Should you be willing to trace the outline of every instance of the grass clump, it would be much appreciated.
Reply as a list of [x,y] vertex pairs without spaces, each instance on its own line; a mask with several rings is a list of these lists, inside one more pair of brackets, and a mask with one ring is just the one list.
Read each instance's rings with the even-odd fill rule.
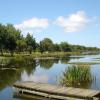
[[79,87],[83,87],[91,84],[94,79],[95,78],[91,75],[90,66],[88,65],[71,65],[73,66],[68,66],[68,68],[64,71],[60,81],[61,84],[65,86]]

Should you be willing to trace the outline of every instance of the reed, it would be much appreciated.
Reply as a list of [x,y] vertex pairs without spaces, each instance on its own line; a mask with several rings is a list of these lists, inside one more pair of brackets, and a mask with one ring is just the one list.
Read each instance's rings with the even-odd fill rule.
[[85,85],[88,84],[88,85],[91,84],[93,82],[94,78],[91,73],[90,69],[90,65],[70,65],[72,66],[68,66],[66,70],[64,71],[60,81],[61,84],[66,86],[81,87],[82,85],[82,88],[85,83]]

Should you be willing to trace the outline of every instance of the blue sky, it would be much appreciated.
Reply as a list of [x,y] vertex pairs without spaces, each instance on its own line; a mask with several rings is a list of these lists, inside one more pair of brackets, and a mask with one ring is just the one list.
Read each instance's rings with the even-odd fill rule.
[[13,24],[16,28],[22,30],[22,34],[25,35],[26,35],[27,32],[30,32],[36,39],[38,41],[42,40],[42,39],[47,37],[52,39],[55,43],[60,43],[61,41],[65,41],[71,44],[78,44],[88,46],[93,46],[100,47],[99,42],[100,44],[100,10],[99,12],[100,6],[100,0],[0,0],[0,23],[4,24],[9,23]]

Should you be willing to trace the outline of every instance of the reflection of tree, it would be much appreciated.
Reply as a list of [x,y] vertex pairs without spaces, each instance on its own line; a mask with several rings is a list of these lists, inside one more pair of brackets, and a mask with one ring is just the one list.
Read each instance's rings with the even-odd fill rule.
[[[36,67],[36,62],[31,59],[10,59],[10,61],[8,65],[2,67],[1,65],[0,70],[0,90],[4,89],[6,86],[13,85],[16,81],[20,80],[21,74],[24,70],[26,71],[29,76],[32,72],[33,74],[33,70],[34,72]],[[15,68],[15,70],[11,69],[6,69],[6,70],[2,68],[13,68],[11,67]]]
[[13,58],[15,59],[11,59],[9,63],[6,67],[12,68],[10,67],[19,68],[17,69],[21,68],[21,70],[26,70],[27,74],[29,75],[33,72],[33,68],[35,70],[36,65],[36,61],[32,61],[34,60],[31,58]]
[[18,70],[0,70],[0,90],[1,90],[7,86],[11,85],[18,80],[20,80],[21,72]]
[[58,64],[59,60],[60,59],[54,59],[54,63]]
[[64,63],[65,64],[69,62],[70,61],[70,57],[64,57],[60,59],[61,63]]
[[54,59],[41,59],[43,60],[39,60],[40,64],[41,67],[47,69],[51,68],[52,67],[54,63]]
[[[25,71],[26,71],[28,75],[29,75],[35,71],[36,65],[36,61],[32,61],[32,62],[25,64],[27,65],[23,64],[25,65],[23,66]],[[28,62],[28,61],[27,60],[27,62]]]

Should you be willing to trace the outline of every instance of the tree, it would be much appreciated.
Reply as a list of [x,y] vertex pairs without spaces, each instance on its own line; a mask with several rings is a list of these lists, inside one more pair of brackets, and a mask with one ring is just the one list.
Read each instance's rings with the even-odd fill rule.
[[52,40],[48,38],[44,38],[41,42],[40,40],[40,49],[41,53],[45,51],[53,51],[53,44]]
[[40,52],[40,44],[38,43],[36,43],[36,50],[34,51],[39,52]]
[[54,44],[54,51],[61,51],[60,48],[59,44]]
[[35,38],[34,39],[32,35],[29,34],[31,33],[28,33],[26,37],[27,49],[31,55],[33,49],[35,52],[36,47],[36,43]]
[[70,52],[71,50],[70,45],[66,42],[61,42],[60,46],[61,50],[62,51],[66,52]]
[[16,41],[17,45],[17,50],[20,52],[22,52],[26,49],[27,45],[25,39],[24,38]]
[[16,42],[19,38],[20,40],[20,36],[21,32],[22,31],[16,30],[14,26],[10,24],[7,24],[6,29],[6,35],[7,33],[6,40],[6,50],[7,48],[10,52],[12,56],[14,51],[15,50],[17,45]]
[[3,50],[5,49],[6,37],[6,33],[5,26],[1,24],[0,25],[0,49],[2,56],[3,54]]

